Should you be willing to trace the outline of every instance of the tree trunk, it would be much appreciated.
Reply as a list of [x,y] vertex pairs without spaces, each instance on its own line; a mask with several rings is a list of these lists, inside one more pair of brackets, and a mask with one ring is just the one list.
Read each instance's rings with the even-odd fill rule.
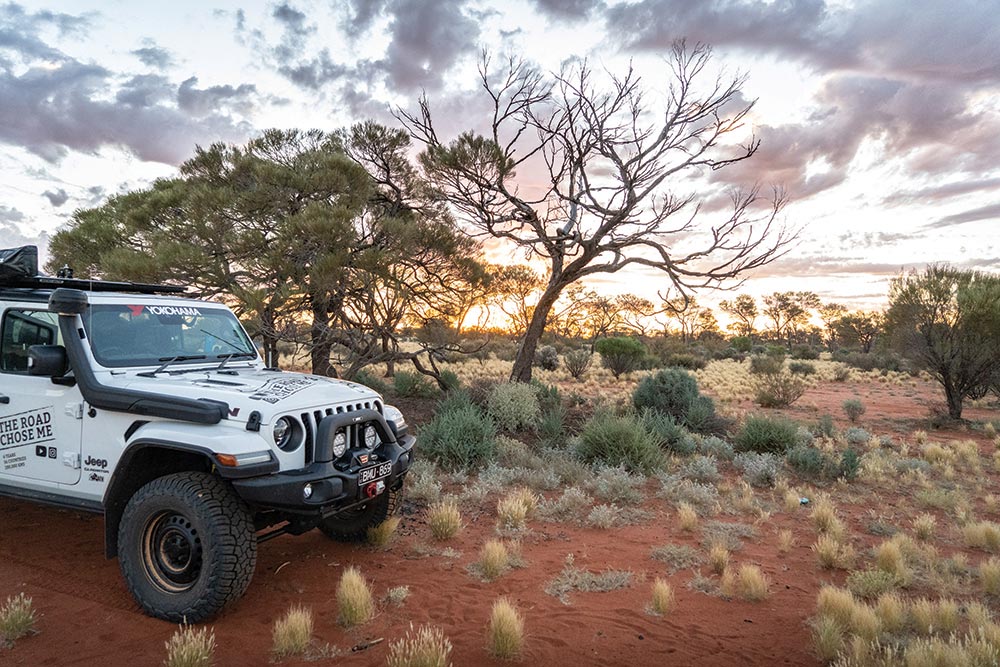
[[334,375],[330,362],[332,347],[332,343],[327,332],[329,325],[329,302],[321,295],[315,295],[312,300],[312,323],[310,329],[310,340],[311,348],[310,353],[312,374],[329,377]]
[[[386,371],[384,377],[389,378],[393,378],[395,374],[395,358],[387,358],[386,363]],[[387,355],[390,350],[390,346],[391,340],[389,336],[384,335],[381,342],[382,352]]]
[[945,391],[949,417],[956,420],[960,420],[962,415],[963,403],[963,397],[960,391],[954,387],[950,379],[942,383]]
[[527,383],[531,381],[534,356],[541,337],[544,332],[548,317],[564,286],[563,284],[558,283],[548,286],[536,305],[533,311],[531,319],[519,347],[510,378],[510,382],[518,382]]

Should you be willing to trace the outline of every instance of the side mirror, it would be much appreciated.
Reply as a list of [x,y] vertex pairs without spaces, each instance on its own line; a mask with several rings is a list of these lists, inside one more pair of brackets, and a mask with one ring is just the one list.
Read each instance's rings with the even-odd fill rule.
[[28,348],[28,371],[31,376],[60,377],[65,375],[68,369],[67,353],[64,347],[60,345],[33,345]]

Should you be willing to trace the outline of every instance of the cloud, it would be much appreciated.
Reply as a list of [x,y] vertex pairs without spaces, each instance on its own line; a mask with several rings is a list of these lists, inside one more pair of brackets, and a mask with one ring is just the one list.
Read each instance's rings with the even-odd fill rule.
[[134,50],[130,52],[138,58],[141,63],[149,67],[161,70],[171,68],[175,63],[172,54],[166,49],[157,45],[149,40],[145,40],[143,47]]
[[0,205],[0,223],[12,223],[24,220],[24,214],[19,210],[15,208],[2,205]]
[[947,216],[926,225],[924,229],[939,229],[972,222],[985,220],[1000,219],[1000,203],[995,203]]
[[198,78],[192,76],[180,84],[177,93],[177,102],[179,108],[199,118],[208,115],[218,113],[220,109],[232,109],[244,114],[251,113],[258,95],[256,86],[252,84],[242,84],[237,87],[229,85],[217,85],[202,89],[197,88]]
[[906,190],[894,193],[883,200],[883,204],[890,205],[921,203],[933,203],[954,197],[973,193],[985,190],[992,190],[1000,187],[1000,177],[980,179],[971,179],[958,181],[916,189]]
[[349,11],[341,23],[342,29],[352,38],[357,38],[366,32],[382,14],[387,4],[386,0],[349,0],[347,4]]
[[53,207],[58,208],[65,204],[68,200],[69,196],[65,190],[60,188],[53,191],[47,190],[41,195],[48,200]]
[[124,105],[142,108],[151,107],[171,99],[175,95],[176,87],[164,76],[153,74],[134,75],[119,87],[115,97],[116,101]]
[[476,52],[480,31],[479,24],[464,14],[464,0],[440,0],[432,3],[421,0],[397,0],[391,7],[393,18],[389,26],[390,40],[383,63],[390,82],[397,91],[410,92],[423,88],[439,89],[447,71],[465,55]]
[[596,10],[605,6],[603,0],[533,0],[533,5],[544,14],[555,20],[575,20],[589,17]]
[[0,5],[0,52],[7,51],[17,54],[24,58],[39,59],[55,62],[67,59],[64,53],[44,42],[37,34],[44,28],[54,28],[63,36],[83,33],[90,24],[89,18],[44,10],[30,13],[25,10],[23,6],[15,3]]

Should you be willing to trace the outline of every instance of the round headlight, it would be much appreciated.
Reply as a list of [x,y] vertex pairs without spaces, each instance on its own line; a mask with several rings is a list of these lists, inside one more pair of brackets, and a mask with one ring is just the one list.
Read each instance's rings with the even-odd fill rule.
[[370,426],[364,430],[364,436],[365,446],[369,449],[374,449],[379,443],[379,438],[376,430],[374,427]]
[[341,457],[346,451],[348,446],[346,434],[342,431],[338,431],[334,436],[333,447],[333,454],[335,458]]
[[273,430],[273,436],[274,442],[279,448],[283,448],[287,446],[292,436],[293,428],[289,417],[281,417],[274,423]]

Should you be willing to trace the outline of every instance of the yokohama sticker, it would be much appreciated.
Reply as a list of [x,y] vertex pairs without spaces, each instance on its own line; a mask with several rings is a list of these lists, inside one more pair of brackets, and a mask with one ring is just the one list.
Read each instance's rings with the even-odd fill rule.
[[269,380],[262,386],[254,391],[249,397],[251,400],[261,400],[273,404],[278,402],[306,388],[314,385],[318,380],[309,376],[301,376],[303,377],[283,378],[278,378]]

